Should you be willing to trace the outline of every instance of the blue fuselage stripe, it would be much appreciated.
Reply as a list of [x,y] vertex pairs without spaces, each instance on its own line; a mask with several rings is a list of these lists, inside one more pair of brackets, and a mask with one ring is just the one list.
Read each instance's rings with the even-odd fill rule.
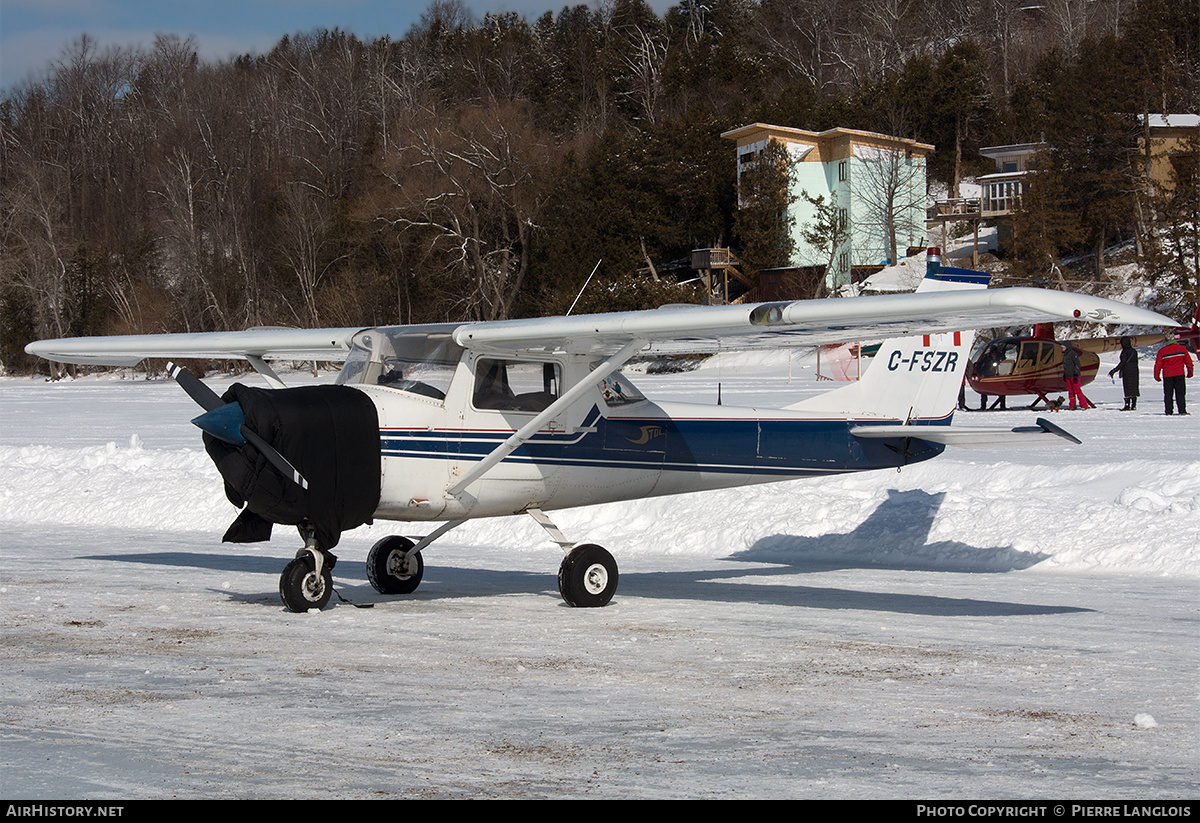
[[[865,421],[790,419],[708,419],[610,418],[588,415],[593,424],[581,433],[540,433],[515,450],[505,461],[564,467],[569,466],[631,470],[789,475],[862,470],[897,466],[932,458],[945,447],[919,440],[907,442],[857,438],[848,433],[852,427],[874,423],[895,424],[903,421]],[[419,430],[385,429],[381,431],[382,455],[388,457],[477,462],[512,434],[512,430]]]

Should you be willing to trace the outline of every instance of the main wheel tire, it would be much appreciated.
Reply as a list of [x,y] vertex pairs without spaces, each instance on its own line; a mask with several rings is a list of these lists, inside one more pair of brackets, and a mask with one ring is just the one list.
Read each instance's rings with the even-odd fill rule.
[[610,601],[616,590],[619,576],[616,561],[608,551],[596,544],[583,544],[572,549],[563,560],[559,572],[559,591],[565,602],[574,607],[602,607]]
[[423,560],[421,554],[407,555],[408,551],[415,545],[411,540],[402,536],[395,535],[381,539],[370,549],[366,563],[367,577],[372,586],[381,594],[410,594],[418,588],[423,577]]
[[280,595],[285,605],[290,611],[301,613],[313,609],[321,610],[327,605],[333,590],[330,564],[322,564],[322,571],[320,575],[316,573],[314,560],[311,555],[305,554],[289,562],[281,574],[279,585]]

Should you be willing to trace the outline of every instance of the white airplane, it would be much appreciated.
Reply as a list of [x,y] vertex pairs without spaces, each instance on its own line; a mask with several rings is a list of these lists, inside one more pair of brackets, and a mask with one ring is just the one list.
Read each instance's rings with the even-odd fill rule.
[[[366,575],[380,594],[411,594],[423,579],[423,552],[443,534],[472,518],[528,514],[566,551],[558,575],[561,597],[572,606],[604,606],[617,588],[618,568],[610,553],[596,544],[575,545],[546,513],[575,506],[908,465],[932,458],[949,446],[990,447],[1079,440],[1045,420],[1015,430],[950,427],[976,329],[1028,324],[1046,320],[1084,320],[1112,324],[1174,327],[1173,320],[1150,311],[1095,297],[1029,288],[987,290],[988,274],[942,266],[936,249],[930,249],[927,274],[914,294],[708,307],[686,306],[634,312],[458,324],[301,330],[272,328],[230,332],[73,338],[32,342],[25,351],[60,362],[131,366],[146,358],[241,358],[265,377],[271,389],[234,384],[222,397],[173,364],[168,370],[206,411],[194,420],[240,514],[223,539],[237,543],[269,539],[272,523],[296,525],[306,542],[280,576],[280,596],[291,611],[325,608],[332,591],[333,550],[342,532],[377,519],[441,524],[422,537],[385,536],[369,551]],[[651,401],[619,371],[637,354],[805,346],[873,339],[885,341],[859,381],[776,410]],[[344,360],[336,385],[285,388],[267,360]]]

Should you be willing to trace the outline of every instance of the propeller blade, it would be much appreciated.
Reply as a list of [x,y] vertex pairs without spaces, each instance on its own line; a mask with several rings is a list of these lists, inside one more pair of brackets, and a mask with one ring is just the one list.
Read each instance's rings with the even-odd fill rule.
[[[261,452],[264,457],[285,477],[290,479],[303,489],[308,490],[308,482],[281,454],[264,439],[245,424],[240,404],[227,404],[209,387],[196,377],[174,363],[167,363],[167,372],[185,391],[195,401],[206,410],[206,414],[192,420],[197,426],[223,441],[239,446],[229,427],[235,418],[241,418],[237,427],[237,433]],[[229,405],[237,406],[236,411],[217,411]],[[212,430],[207,426],[211,426],[218,431]]]
[[247,426],[243,425],[240,430],[242,435],[263,454],[272,465],[284,476],[290,479],[303,489],[308,490],[308,481],[276,450],[261,437]]
[[207,411],[211,411],[226,404],[213,390],[196,377],[172,362],[167,362],[167,372],[184,390],[191,398]]

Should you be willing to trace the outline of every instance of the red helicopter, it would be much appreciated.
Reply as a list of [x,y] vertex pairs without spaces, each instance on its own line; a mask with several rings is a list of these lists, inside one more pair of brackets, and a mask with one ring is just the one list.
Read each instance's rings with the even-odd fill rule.
[[[1062,363],[1065,346],[1069,343],[1078,351],[1082,371],[1080,386],[1086,385],[1094,380],[1099,370],[1101,353],[1120,351],[1122,337],[1112,337],[1056,341],[1052,322],[1034,326],[1032,335],[1000,338],[990,341],[968,365],[966,380],[972,389],[981,395],[981,409],[1005,408],[1007,396],[1037,395],[1029,409],[1036,408],[1040,401],[1052,409],[1057,403],[1048,399],[1050,393],[1067,391]],[[1200,305],[1198,305],[1192,326],[1174,330],[1181,340],[1200,341]],[[1166,340],[1167,332],[1128,336],[1135,348],[1159,344]],[[990,407],[986,405],[989,397],[997,398]]]

